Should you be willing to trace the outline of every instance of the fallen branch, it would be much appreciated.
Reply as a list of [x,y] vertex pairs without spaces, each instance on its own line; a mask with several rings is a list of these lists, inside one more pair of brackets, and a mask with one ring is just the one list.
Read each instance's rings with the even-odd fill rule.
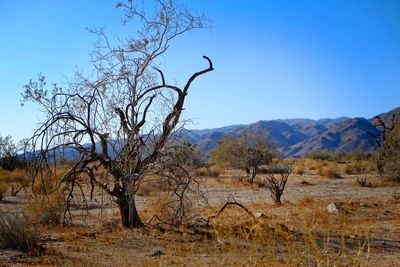
[[234,199],[232,200],[234,201],[229,201],[225,203],[223,207],[219,210],[217,214],[212,216],[208,217],[207,222],[207,226],[209,226],[210,219],[213,219],[218,218],[221,213],[229,206],[237,206],[239,207],[245,211],[254,219],[257,217],[247,208],[242,204],[238,202]]

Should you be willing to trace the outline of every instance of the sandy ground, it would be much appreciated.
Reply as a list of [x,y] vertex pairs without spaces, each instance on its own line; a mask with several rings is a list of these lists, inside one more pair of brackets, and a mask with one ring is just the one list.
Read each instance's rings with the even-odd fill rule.
[[[308,216],[320,217],[323,223],[315,222],[315,228],[324,227],[325,222],[333,229],[340,225],[337,230],[346,234],[358,224],[363,224],[363,233],[368,230],[368,237],[372,240],[367,265],[400,266],[400,185],[380,183],[376,177],[366,176],[373,186],[363,188],[356,183],[357,176],[348,176],[338,179],[331,179],[310,175],[291,175],[282,199],[284,205],[278,206],[273,204],[269,191],[254,185],[245,185],[234,178],[241,174],[229,172],[217,178],[200,178],[199,180],[210,207],[217,211],[226,201],[234,199],[246,206],[253,212],[259,212],[266,214],[267,222],[284,223],[295,230],[299,216],[304,213]],[[46,229],[43,239],[46,247],[50,247],[53,254],[37,257],[9,250],[0,250],[0,266],[48,265],[85,266],[90,262],[89,266],[172,266],[243,265],[243,261],[251,266],[256,265],[262,266],[269,261],[260,262],[238,258],[227,257],[226,250],[235,255],[241,255],[241,250],[236,248],[232,251],[232,245],[221,245],[220,240],[210,240],[194,235],[165,233],[158,230],[125,230],[118,227],[118,209],[107,196],[97,194],[94,200],[89,203],[89,215],[76,220],[76,227],[66,229],[59,227]],[[0,203],[0,210],[14,212],[19,210],[28,202],[27,193],[15,197],[7,196]],[[146,218],[152,217],[150,206],[154,204],[154,196],[137,196],[137,207]],[[347,212],[334,218],[325,210],[328,203],[335,203]],[[339,228],[346,225],[346,230]],[[97,259],[91,261],[91,256]]]

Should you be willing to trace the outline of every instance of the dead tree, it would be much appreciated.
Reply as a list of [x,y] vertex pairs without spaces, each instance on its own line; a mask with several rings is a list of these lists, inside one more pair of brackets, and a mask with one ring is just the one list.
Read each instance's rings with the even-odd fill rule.
[[[119,43],[114,46],[103,30],[90,30],[100,38],[91,54],[91,59],[97,79],[88,78],[78,72],[66,88],[60,88],[54,83],[52,93],[45,89],[45,79],[42,75],[37,82],[30,81],[25,87],[24,101],[32,101],[41,105],[46,117],[30,140],[34,149],[35,166],[33,175],[34,179],[54,178],[57,158],[67,150],[72,150],[80,157],[63,178],[61,182],[67,189],[67,211],[74,196],[73,192],[76,188],[82,192],[82,179],[88,179],[91,187],[91,197],[95,186],[99,187],[114,198],[119,206],[123,227],[142,227],[143,223],[136,208],[135,195],[142,181],[152,173],[159,174],[172,137],[179,124],[185,101],[192,83],[200,76],[213,70],[213,64],[209,57],[204,56],[207,67],[191,76],[183,87],[167,83],[163,71],[159,70],[160,59],[168,49],[175,38],[193,29],[204,27],[204,17],[194,15],[192,11],[176,5],[170,0],[156,0],[147,7],[148,1],[138,4],[130,2],[117,4],[117,7],[124,10],[124,25],[141,25],[135,35],[119,39]],[[190,179],[176,181],[176,193],[181,196],[191,183]],[[95,174],[98,170],[105,171],[101,176]]]

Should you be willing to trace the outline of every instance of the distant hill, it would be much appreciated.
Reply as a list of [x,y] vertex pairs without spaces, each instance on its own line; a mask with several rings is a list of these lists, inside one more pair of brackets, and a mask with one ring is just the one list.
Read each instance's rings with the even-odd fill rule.
[[[180,132],[180,137],[198,145],[198,147],[206,153],[208,153],[215,147],[216,143],[226,135],[238,137],[245,133],[260,135],[264,137],[269,141],[274,143],[280,151],[282,157],[301,157],[306,155],[317,149],[328,150],[334,152],[348,152],[356,150],[366,152],[372,152],[375,148],[375,142],[372,136],[368,132],[377,135],[381,132],[375,126],[374,118],[353,118],[342,117],[334,119],[322,119],[318,120],[304,119],[295,119],[259,121],[248,125],[236,125],[213,129],[197,130],[185,130]],[[389,121],[393,113],[400,113],[400,108],[396,108],[386,113],[379,114],[385,121]]]
[[[281,157],[302,157],[318,149],[328,150],[334,152],[348,152],[353,151],[372,152],[375,148],[375,140],[369,133],[379,136],[380,130],[375,127],[375,119],[355,118],[340,117],[335,119],[322,119],[318,120],[304,119],[283,119],[263,121],[262,120],[248,125],[234,125],[212,129],[194,130],[183,129],[178,132],[176,137],[181,140],[184,140],[197,145],[207,155],[225,135],[239,137],[245,133],[258,135],[275,144],[278,149],[281,153]],[[61,151],[55,151],[55,158],[75,158],[79,156],[77,151],[72,148],[67,148]],[[379,115],[385,122],[390,123],[393,114],[400,113],[400,107]],[[115,143],[116,150],[111,150],[110,154],[115,155],[121,147]],[[100,144],[95,148],[100,150]]]

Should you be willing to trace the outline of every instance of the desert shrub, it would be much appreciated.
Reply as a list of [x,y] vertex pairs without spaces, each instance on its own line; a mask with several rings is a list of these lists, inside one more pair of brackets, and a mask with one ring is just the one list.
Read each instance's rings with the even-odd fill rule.
[[7,170],[0,168],[0,180],[4,182],[11,183],[23,183],[27,181],[25,171],[17,169],[15,170]]
[[304,159],[304,166],[305,170],[317,171],[323,166],[324,162],[322,160],[318,160],[309,158],[305,158],[307,159]]
[[152,208],[156,215],[151,218],[148,223],[151,225],[177,226],[188,225],[194,220],[192,219],[199,217],[202,211],[202,207],[206,206],[207,200],[203,194],[198,190],[194,184],[189,184],[187,189],[191,191],[190,198],[178,193],[174,192],[173,190],[158,192],[155,193],[155,197],[151,199],[152,204]]
[[259,172],[263,174],[278,174],[287,172],[289,167],[288,166],[290,165],[272,164],[265,167],[259,169]]
[[169,188],[168,180],[164,179],[160,176],[156,175],[151,175],[153,176],[149,176],[147,180],[142,182],[139,187],[137,193],[137,195],[142,196],[147,196],[149,195],[153,192],[160,192],[167,191],[171,188]]
[[324,177],[331,178],[341,178],[340,172],[337,164],[332,162],[329,163],[321,166],[320,166],[318,170],[317,171],[319,175]]
[[293,171],[294,173],[300,175],[301,177],[304,173],[305,175],[306,169],[305,160],[301,159],[295,161],[293,167]]
[[34,197],[30,203],[28,204],[29,208],[29,214],[32,220],[43,225],[59,225],[62,221],[64,212],[66,208],[66,188],[60,185],[60,181],[62,172],[61,170],[55,173],[49,173],[41,179],[37,179],[31,186],[34,194]]
[[368,186],[367,178],[365,177],[358,177],[356,180],[358,185],[362,187],[364,187]]
[[215,178],[220,176],[222,171],[219,168],[215,167],[202,167],[194,170],[194,175],[198,177],[215,177]]
[[16,249],[17,250],[33,252],[40,252],[40,244],[39,246],[40,236],[39,225],[33,222],[29,216],[24,213],[20,214],[16,213],[7,213],[0,211],[0,245],[4,248]]
[[371,159],[371,154],[363,152],[363,151],[356,150],[354,151],[353,151],[343,154],[343,156],[342,160],[345,161],[357,160],[362,161],[367,161]]
[[367,160],[359,160],[355,159],[357,160],[352,160],[346,163],[344,171],[347,174],[364,174],[372,172],[374,170],[374,166],[372,165],[371,161]]
[[185,169],[190,171],[194,169],[200,168],[205,166],[206,162],[206,158],[201,150],[197,146],[185,141],[185,142],[174,144],[169,150],[168,159],[175,164],[186,167]]
[[307,155],[307,157],[312,159],[327,160],[333,160],[335,158],[335,154],[333,152],[325,150],[319,149],[314,150],[314,151]]
[[45,196],[41,196],[34,200],[28,205],[29,209],[29,215],[31,220],[42,225],[58,225],[62,223],[63,219],[63,215],[65,207],[65,198],[62,192],[57,191],[48,194]]
[[344,172],[347,174],[363,174],[365,171],[361,163],[362,162],[358,160],[354,160],[346,163]]
[[3,199],[5,195],[8,190],[8,184],[4,183],[5,182],[0,182],[0,201],[3,200]]
[[269,164],[277,153],[274,147],[264,138],[260,136],[251,136],[244,134],[241,138],[237,138],[226,136],[222,140],[218,142],[216,147],[210,152],[210,158],[212,163],[220,164],[224,166],[228,166],[238,168],[245,170],[248,175],[248,182],[252,183],[257,174],[260,166],[264,164]]
[[281,196],[282,196],[289,176],[292,170],[292,166],[291,165],[287,165],[283,166],[273,166],[265,179],[257,182],[260,187],[264,187],[268,189],[274,202],[278,204],[281,204]]
[[10,194],[15,197],[21,190],[26,188],[29,184],[29,182],[23,170],[18,170],[18,169],[11,171],[0,168],[0,187],[5,187],[6,184],[8,188],[11,186]]

